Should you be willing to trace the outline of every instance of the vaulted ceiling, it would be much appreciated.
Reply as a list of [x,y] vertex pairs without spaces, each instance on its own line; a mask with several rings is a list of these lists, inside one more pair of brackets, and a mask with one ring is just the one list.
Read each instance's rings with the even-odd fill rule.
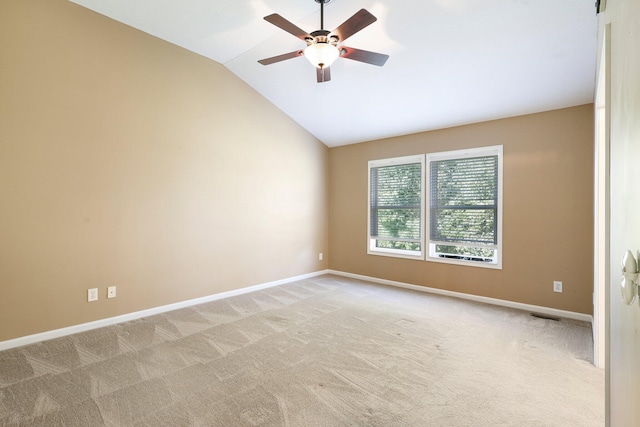
[[593,101],[597,38],[594,0],[331,0],[325,7],[325,29],[333,30],[363,7],[379,19],[351,37],[344,45],[389,54],[390,58],[383,68],[339,57],[331,67],[332,81],[317,84],[315,70],[303,56],[263,67],[257,60],[305,48],[304,42],[264,20],[264,16],[277,13],[309,33],[320,28],[320,4],[311,0],[70,0],[90,9],[221,63],[323,142],[329,147],[584,104]]

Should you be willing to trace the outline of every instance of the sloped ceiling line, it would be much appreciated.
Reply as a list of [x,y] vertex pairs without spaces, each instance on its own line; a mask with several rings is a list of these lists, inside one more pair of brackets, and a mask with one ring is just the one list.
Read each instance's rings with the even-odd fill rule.
[[[393,136],[585,104],[593,101],[597,38],[597,23],[593,0],[427,0],[335,0],[325,7],[325,28],[334,28],[363,7],[379,20],[349,39],[349,46],[390,54],[390,60],[382,67],[338,59],[331,67],[332,81],[320,84],[316,83],[315,71],[306,60],[293,59],[266,66],[259,64],[257,60],[303,48],[303,42],[263,20],[264,16],[276,12],[309,32],[319,27],[319,4],[312,0],[69,0],[85,7],[221,63],[328,146],[336,146]],[[332,120],[317,120],[317,116],[328,112]]]

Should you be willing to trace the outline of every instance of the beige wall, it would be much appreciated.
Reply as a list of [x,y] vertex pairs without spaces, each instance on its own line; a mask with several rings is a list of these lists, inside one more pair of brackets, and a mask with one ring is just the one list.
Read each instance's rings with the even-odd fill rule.
[[[327,252],[327,175],[328,149],[221,65],[123,25],[64,0],[3,0],[0,4],[0,234],[0,341],[325,269],[328,264],[318,261],[318,252]],[[101,300],[87,304],[87,288],[99,287]],[[106,286],[118,285],[118,298],[106,300]]]
[[608,405],[608,425],[615,427],[640,426],[640,309],[637,300],[632,307],[622,304],[620,289],[621,278],[620,263],[624,252],[628,249],[635,253],[640,249],[640,55],[638,44],[640,37],[640,2],[636,0],[608,0],[605,13],[599,16],[599,44],[602,49],[606,24],[610,26],[611,35],[610,106],[610,201],[610,295],[608,303],[609,328],[609,345],[607,361]]
[[[592,313],[593,253],[593,105],[585,105],[566,109],[334,148],[330,149],[330,238],[330,269],[471,294],[583,313]],[[504,145],[503,270],[498,270],[367,255],[367,164],[369,160],[500,144]],[[553,293],[553,280],[563,281],[564,293]]]

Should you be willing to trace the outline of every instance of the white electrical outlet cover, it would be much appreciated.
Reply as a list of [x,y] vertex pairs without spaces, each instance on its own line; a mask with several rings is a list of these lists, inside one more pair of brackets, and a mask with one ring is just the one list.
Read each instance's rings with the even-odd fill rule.
[[554,292],[561,293],[562,293],[563,289],[563,285],[561,281],[554,281],[553,284],[553,288]]

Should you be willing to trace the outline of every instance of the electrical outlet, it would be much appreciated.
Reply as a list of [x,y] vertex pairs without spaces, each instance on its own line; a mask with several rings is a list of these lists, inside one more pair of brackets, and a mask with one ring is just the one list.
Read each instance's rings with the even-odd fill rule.
[[323,253],[319,253],[319,258],[318,256],[319,261],[322,261],[323,259]]
[[98,301],[98,288],[90,288],[92,289],[88,289],[88,302]]
[[563,291],[563,283],[560,281],[554,281],[553,284],[553,291],[557,293],[562,293]]
[[109,286],[107,289],[107,298],[115,298],[116,296],[116,286]]

